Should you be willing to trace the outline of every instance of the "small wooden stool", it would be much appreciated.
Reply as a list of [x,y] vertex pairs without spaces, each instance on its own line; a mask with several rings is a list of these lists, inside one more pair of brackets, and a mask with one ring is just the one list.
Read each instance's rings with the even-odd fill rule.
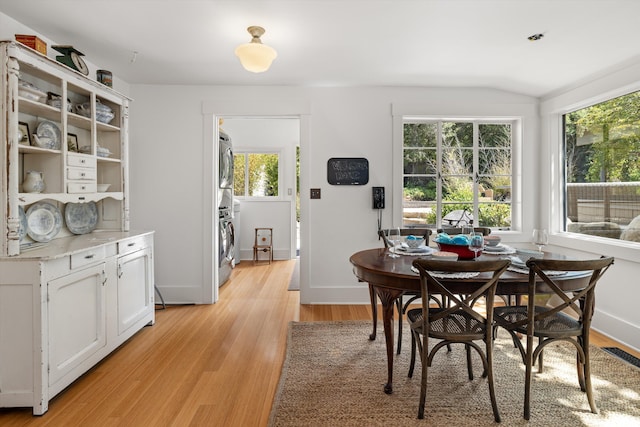
[[253,260],[254,264],[259,261],[258,258],[258,252],[268,252],[269,256],[268,260],[270,264],[273,260],[272,228],[255,228],[255,239],[253,249]]

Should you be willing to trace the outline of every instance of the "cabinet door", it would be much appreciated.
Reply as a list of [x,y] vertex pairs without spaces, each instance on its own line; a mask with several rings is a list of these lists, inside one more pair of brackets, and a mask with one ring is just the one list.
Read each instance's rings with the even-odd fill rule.
[[153,310],[152,293],[153,286],[151,283],[151,248],[146,248],[118,258],[118,281],[117,287],[118,309],[118,335],[122,334]]
[[74,272],[66,276],[48,282],[49,356],[49,385],[53,385],[60,379],[74,369],[80,366],[95,353],[106,345],[105,283],[104,263],[89,268]]

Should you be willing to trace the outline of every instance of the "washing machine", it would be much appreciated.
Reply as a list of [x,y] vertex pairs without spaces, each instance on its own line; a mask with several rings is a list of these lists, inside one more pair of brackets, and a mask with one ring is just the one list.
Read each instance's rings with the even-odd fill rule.
[[221,286],[229,280],[233,266],[234,268],[234,258],[235,252],[234,248],[235,244],[235,236],[231,209],[221,209],[219,212],[219,227],[218,250],[218,257],[219,261],[218,270],[218,286]]

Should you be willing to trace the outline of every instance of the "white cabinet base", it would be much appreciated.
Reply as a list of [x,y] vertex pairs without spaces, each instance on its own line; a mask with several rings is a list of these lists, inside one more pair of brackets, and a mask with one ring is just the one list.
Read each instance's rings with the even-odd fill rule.
[[48,401],[146,325],[154,323],[153,232],[101,232],[58,239],[56,245],[34,250],[17,256],[0,258],[0,371],[0,407],[32,407],[34,415],[41,415],[48,410]]

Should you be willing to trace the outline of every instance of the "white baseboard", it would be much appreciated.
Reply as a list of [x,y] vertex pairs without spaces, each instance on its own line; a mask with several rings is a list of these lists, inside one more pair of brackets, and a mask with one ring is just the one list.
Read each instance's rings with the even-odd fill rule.
[[596,308],[592,323],[592,328],[597,331],[637,351],[640,351],[640,326],[632,324],[624,320],[609,313],[604,312]]

